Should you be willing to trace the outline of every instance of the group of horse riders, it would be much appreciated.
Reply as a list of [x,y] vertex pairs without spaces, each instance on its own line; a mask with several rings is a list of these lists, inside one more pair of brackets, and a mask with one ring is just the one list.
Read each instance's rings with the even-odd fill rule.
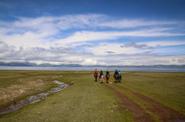
[[[105,76],[102,70],[98,71],[96,68],[94,71],[94,75],[93,73],[95,81],[97,82],[99,79],[100,83],[104,83],[102,82],[106,81],[106,83],[109,83],[110,76],[110,72],[108,71],[106,71]],[[120,83],[122,78],[121,73],[120,71],[116,70],[115,71],[113,76],[115,80],[115,83]]]

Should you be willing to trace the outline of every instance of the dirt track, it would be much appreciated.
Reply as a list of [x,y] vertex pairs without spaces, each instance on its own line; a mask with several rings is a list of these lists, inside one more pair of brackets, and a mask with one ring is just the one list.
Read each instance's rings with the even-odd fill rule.
[[132,112],[134,119],[134,121],[141,122],[151,122],[153,121],[148,113],[147,113],[138,105],[131,100],[126,96],[114,88],[110,86],[108,86],[110,89],[114,91],[116,95],[120,98],[121,101],[120,106],[124,108],[126,108],[131,112]]
[[[158,102],[148,97],[138,93],[125,88],[128,91],[133,95],[137,97],[146,103],[146,109],[151,112],[158,116],[161,121],[164,122],[185,122],[185,116],[178,112],[170,108],[165,106]],[[128,98],[124,93],[119,91],[119,90],[112,86],[107,85],[110,89],[114,91],[116,95],[120,98],[121,102],[121,107],[125,107],[131,112],[132,112],[134,119],[134,121],[139,122],[150,122],[154,121],[151,116],[147,113],[146,112],[146,111],[133,101]]]

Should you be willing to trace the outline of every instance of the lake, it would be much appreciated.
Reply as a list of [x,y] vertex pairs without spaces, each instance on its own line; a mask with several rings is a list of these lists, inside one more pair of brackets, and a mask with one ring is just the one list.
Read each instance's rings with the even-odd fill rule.
[[159,72],[185,72],[185,66],[58,66],[48,67],[32,66],[0,66],[0,70],[57,70],[70,71],[68,70],[73,71],[84,71],[82,70],[88,71],[92,71],[97,68],[99,70],[105,70],[114,71],[116,69],[122,71],[142,71]]

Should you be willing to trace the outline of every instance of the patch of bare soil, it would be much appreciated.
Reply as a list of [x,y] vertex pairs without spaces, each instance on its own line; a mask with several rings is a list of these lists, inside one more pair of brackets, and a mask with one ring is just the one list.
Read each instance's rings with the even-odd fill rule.
[[126,96],[122,93],[116,89],[109,85],[107,85],[110,89],[114,91],[116,95],[120,98],[121,101],[120,106],[126,108],[131,112],[132,112],[133,116],[135,122],[153,122],[152,118],[151,117],[148,113],[146,113],[144,109],[143,109],[137,104],[131,100]]

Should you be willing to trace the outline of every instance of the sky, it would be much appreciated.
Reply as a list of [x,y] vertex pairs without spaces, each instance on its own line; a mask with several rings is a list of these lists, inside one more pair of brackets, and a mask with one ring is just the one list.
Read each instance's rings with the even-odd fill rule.
[[0,0],[0,62],[27,62],[40,64],[44,63],[57,64],[69,64],[92,65],[185,65],[185,0]]

